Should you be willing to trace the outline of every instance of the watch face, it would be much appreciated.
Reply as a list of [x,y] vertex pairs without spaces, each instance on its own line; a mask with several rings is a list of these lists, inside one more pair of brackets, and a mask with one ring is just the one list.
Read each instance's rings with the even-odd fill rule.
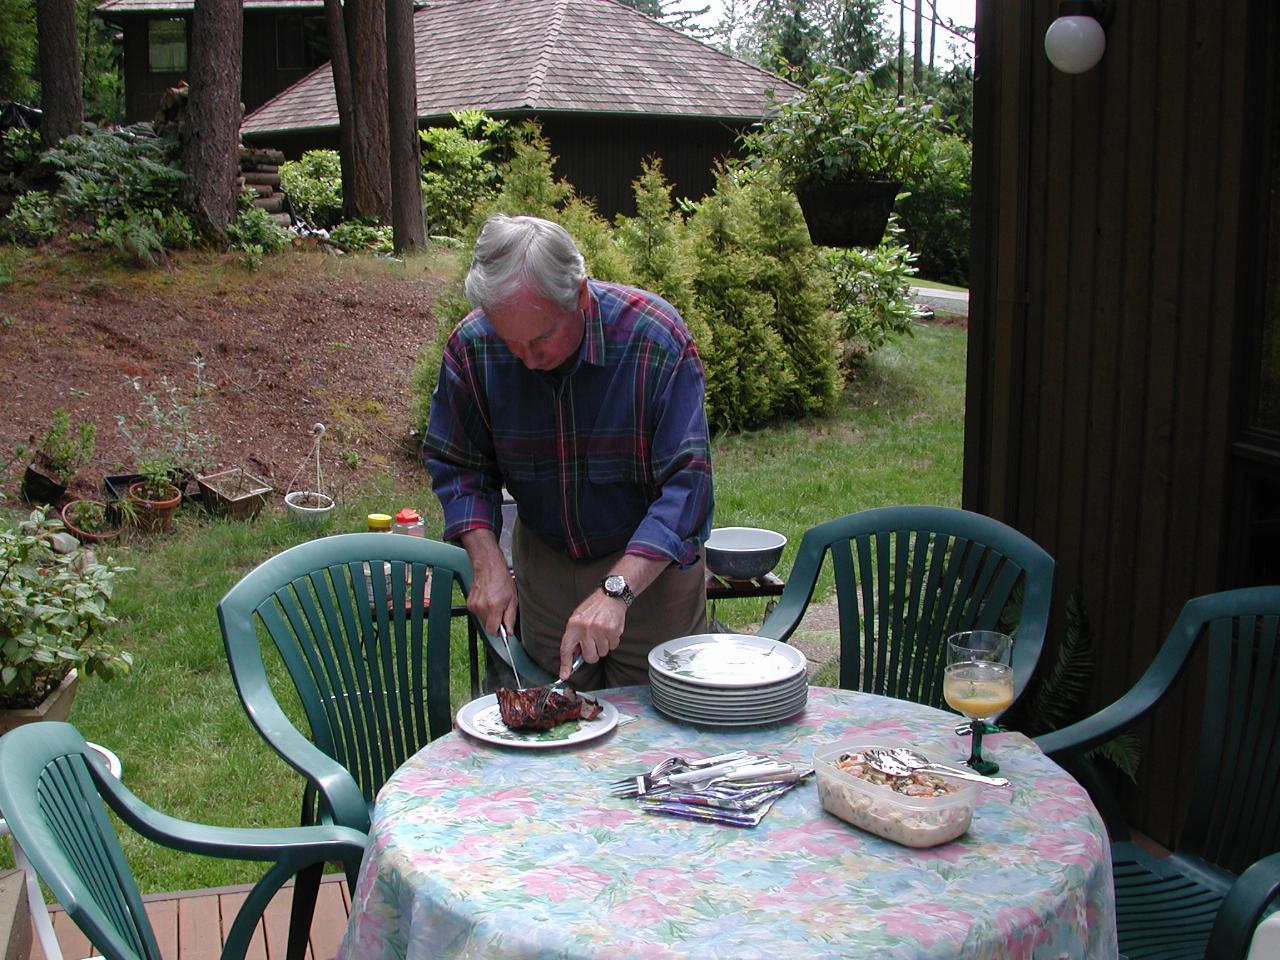
[[619,575],[613,575],[606,578],[603,585],[606,592],[612,595],[621,595],[626,587],[625,579]]

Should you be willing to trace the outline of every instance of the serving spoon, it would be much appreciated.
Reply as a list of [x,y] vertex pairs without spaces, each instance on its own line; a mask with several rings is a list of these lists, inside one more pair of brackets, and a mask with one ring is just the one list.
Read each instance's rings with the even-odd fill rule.
[[1010,781],[1005,778],[984,776],[975,772],[933,763],[917,752],[906,748],[886,748],[874,747],[862,752],[870,766],[890,776],[905,777],[918,770],[924,772],[996,786],[1010,786]]

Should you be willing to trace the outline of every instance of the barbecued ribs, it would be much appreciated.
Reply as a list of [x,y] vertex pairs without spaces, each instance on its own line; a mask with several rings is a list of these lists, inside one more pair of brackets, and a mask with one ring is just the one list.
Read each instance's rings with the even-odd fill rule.
[[574,719],[593,720],[601,714],[602,709],[598,702],[581,696],[570,689],[565,693],[553,691],[547,696],[546,686],[522,689],[498,688],[496,694],[502,720],[511,730],[548,730],[558,724]]

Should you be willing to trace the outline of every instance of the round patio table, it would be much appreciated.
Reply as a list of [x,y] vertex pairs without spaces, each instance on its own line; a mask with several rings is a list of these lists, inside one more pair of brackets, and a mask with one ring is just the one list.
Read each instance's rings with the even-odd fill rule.
[[637,801],[610,797],[608,782],[650,766],[666,755],[708,756],[742,748],[808,765],[815,750],[852,737],[950,743],[957,756],[968,743],[953,734],[956,716],[918,704],[851,691],[812,687],[805,711],[782,723],[752,728],[715,728],[674,722],[653,708],[647,686],[600,691],[624,719],[611,734],[573,747],[545,750],[498,747],[456,731],[429,744],[404,764],[380,791],[341,958],[728,958],[839,957],[882,958],[1115,958],[1117,951],[1109,845],[1102,820],[1082,787],[1020,734],[996,734],[985,741],[1012,788],[983,787],[969,832],[949,844],[918,851],[864,832],[823,811],[812,778],[778,799],[758,827],[744,828],[646,814]]

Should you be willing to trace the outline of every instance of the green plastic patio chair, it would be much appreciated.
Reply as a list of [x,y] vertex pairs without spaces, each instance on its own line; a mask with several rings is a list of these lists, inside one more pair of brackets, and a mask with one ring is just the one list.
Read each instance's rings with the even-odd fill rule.
[[[1254,587],[1199,597],[1188,601],[1148,669],[1122,698],[1082,721],[1036,738],[1041,749],[1086,783],[1107,818],[1111,839],[1120,950],[1127,958],[1208,958],[1212,960],[1244,960],[1259,921],[1280,892],[1280,703],[1280,587]],[[1131,841],[1129,827],[1114,814],[1118,807],[1105,785],[1084,754],[1147,717],[1177,684],[1191,703],[1203,699],[1192,795],[1171,856],[1159,859]],[[1197,669],[1184,677],[1194,654]]]
[[[450,667],[450,618],[455,586],[467,593],[473,578],[465,550],[420,537],[381,533],[354,533],[325,537],[293,547],[265,561],[234,586],[218,604],[218,615],[234,684],[253,725],[279,755],[305,778],[301,823],[335,823],[367,832],[374,796],[395,769],[425,744],[451,730]],[[295,890],[289,957],[302,957],[322,873],[318,865],[300,875]],[[279,681],[282,697],[299,701],[307,732],[295,726],[272,687],[263,651],[270,647],[286,669],[289,682]]]
[[[243,958],[263,912],[281,885],[305,866],[342,861],[353,884],[367,838],[362,832],[339,826],[246,829],[196,824],[169,817],[149,807],[113,776],[71,724],[46,720],[19,727],[0,737],[0,812],[34,868],[76,924],[107,960],[162,960],[137,886],[107,814],[107,805],[132,829],[158,844],[192,853],[272,864],[246,898],[228,932],[221,956],[226,960]],[[215,929],[201,933],[216,942],[220,932]]]
[[957,631],[998,628],[1019,581],[1022,585],[1021,611],[1014,632],[1015,704],[1029,684],[1042,651],[1049,611],[1055,563],[1045,551],[1023,534],[989,517],[955,508],[910,505],[873,509],[824,522],[805,532],[779,604],[763,623],[758,635],[786,641],[799,627],[829,554],[834,569],[840,641],[839,687],[889,696],[946,709],[941,691],[946,659],[946,639]]

